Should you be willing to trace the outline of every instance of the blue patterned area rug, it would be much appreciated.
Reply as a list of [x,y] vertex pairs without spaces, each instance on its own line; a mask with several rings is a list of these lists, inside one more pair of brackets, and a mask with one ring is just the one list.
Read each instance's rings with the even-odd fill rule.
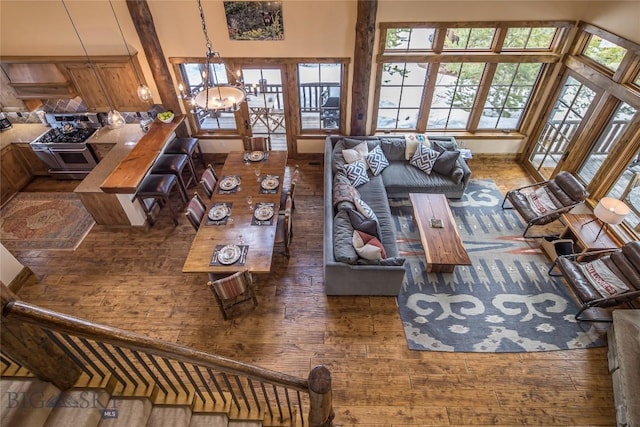
[[407,258],[405,279],[397,301],[409,348],[416,350],[455,352],[528,352],[561,350],[604,346],[607,324],[575,321],[574,316],[578,307],[559,278],[548,276],[549,260],[539,248],[539,239],[522,239],[524,225],[515,210],[501,210],[502,195],[492,180],[472,180],[461,200],[448,200],[461,237],[472,261],[471,266],[457,266],[454,273],[426,273],[424,253],[417,228],[413,220],[412,209],[409,199],[391,199],[391,210],[395,219],[400,255]]

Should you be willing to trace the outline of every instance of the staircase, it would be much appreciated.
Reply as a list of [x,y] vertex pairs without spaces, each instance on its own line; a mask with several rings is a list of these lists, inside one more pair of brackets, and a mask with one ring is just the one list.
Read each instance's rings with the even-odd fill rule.
[[328,427],[332,425],[331,380],[329,371],[323,365],[312,368],[308,379],[302,379],[182,346],[84,320],[42,308],[18,300],[3,284],[0,288],[2,300],[2,350],[0,354],[0,427],[58,427],[113,426],[134,427],[157,426],[214,426]]

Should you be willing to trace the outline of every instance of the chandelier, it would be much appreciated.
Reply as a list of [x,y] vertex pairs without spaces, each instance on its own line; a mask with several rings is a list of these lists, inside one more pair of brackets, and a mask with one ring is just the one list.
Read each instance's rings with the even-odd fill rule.
[[[225,70],[229,71],[225,65],[219,53],[214,51],[210,40],[208,34],[201,0],[197,0],[199,9],[203,33],[205,37],[206,45],[206,67],[202,74],[204,89],[196,95],[193,99],[187,101],[206,112],[211,111],[237,111],[241,103],[245,101],[246,95],[239,70],[235,76],[236,78],[234,84],[220,84],[217,76],[216,65],[222,65]],[[212,69],[213,73],[213,85],[211,82],[211,77],[209,74]],[[187,99],[184,95],[182,99]],[[182,84],[180,88],[182,93]]]

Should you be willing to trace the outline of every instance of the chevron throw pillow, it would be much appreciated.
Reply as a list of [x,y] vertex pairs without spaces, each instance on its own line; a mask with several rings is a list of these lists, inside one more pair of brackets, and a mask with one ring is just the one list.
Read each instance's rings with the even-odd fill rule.
[[375,177],[382,172],[389,164],[389,163],[382,150],[380,146],[378,145],[368,153],[366,158],[368,165]]
[[366,183],[370,180],[367,174],[367,166],[364,160],[360,159],[352,163],[346,164],[344,167],[347,176],[355,188]]
[[418,168],[427,174],[430,174],[437,159],[440,153],[428,147],[421,143],[412,157],[410,161],[410,164]]

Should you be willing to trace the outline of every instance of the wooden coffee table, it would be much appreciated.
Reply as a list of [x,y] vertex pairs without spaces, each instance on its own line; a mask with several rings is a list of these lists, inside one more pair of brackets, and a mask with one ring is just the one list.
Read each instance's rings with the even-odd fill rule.
[[[414,217],[418,227],[422,244],[424,249],[428,272],[445,272],[450,273],[454,271],[456,265],[471,265],[471,261],[465,249],[458,233],[456,224],[446,198],[443,194],[410,193],[410,198],[413,208]],[[442,227],[433,226],[432,219],[440,220]]]

